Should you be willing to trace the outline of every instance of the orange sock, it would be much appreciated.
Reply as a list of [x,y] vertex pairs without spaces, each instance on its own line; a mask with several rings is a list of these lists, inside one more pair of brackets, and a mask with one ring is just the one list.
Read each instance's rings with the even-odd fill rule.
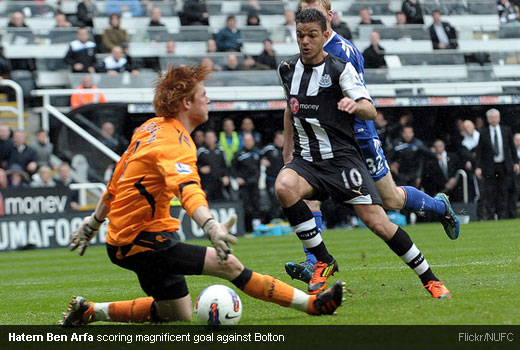
[[308,295],[300,290],[293,287],[271,276],[252,272],[252,276],[242,289],[244,293],[252,297],[265,301],[275,303],[284,307],[288,307],[311,314],[318,314],[318,310],[315,309],[313,303],[317,296],[315,295]]
[[148,322],[152,320],[151,309],[152,304],[155,300],[151,297],[147,297],[145,298],[140,298],[133,300],[112,302],[109,304],[108,313],[110,320],[116,322],[132,322],[137,323],[144,322]]

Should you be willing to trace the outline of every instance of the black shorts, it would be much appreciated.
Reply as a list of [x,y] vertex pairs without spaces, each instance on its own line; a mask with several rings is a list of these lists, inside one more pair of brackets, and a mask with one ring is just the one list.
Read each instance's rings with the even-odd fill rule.
[[329,160],[310,162],[300,158],[294,158],[286,167],[295,171],[308,182],[315,190],[314,195],[310,199],[324,201],[330,197],[335,201],[341,204],[372,204],[383,205],[375,184],[364,163],[359,155],[354,154],[350,157],[335,158]]
[[184,275],[198,275],[202,274],[206,252],[206,247],[181,243],[177,232],[141,232],[136,238],[132,244],[120,247],[107,244],[107,252],[112,262],[119,266],[132,271],[137,274],[141,287],[146,294],[153,297],[156,301],[176,299],[186,296],[189,292]]

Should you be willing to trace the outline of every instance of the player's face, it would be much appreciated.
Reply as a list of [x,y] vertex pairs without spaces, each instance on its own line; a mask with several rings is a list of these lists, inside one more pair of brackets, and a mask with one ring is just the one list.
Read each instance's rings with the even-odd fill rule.
[[208,120],[209,106],[210,100],[207,96],[205,87],[203,83],[198,83],[195,89],[195,93],[193,97],[192,101],[190,101],[190,107],[189,113],[190,117],[195,127],[204,123]]
[[323,51],[323,47],[326,40],[328,31],[323,32],[318,23],[313,22],[309,23],[299,23],[297,26],[297,40],[303,63],[308,64],[316,64],[321,62],[325,56],[325,52]]

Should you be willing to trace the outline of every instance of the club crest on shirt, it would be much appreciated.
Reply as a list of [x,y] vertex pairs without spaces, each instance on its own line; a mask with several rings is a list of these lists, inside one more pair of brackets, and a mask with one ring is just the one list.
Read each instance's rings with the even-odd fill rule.
[[179,174],[184,175],[190,174],[193,172],[188,164],[179,163],[175,163],[176,170]]
[[299,109],[299,102],[295,97],[291,98],[289,102],[292,114],[297,114],[297,113]]
[[320,80],[318,85],[323,88],[330,87],[332,84],[332,80],[330,75],[328,74],[323,74]]

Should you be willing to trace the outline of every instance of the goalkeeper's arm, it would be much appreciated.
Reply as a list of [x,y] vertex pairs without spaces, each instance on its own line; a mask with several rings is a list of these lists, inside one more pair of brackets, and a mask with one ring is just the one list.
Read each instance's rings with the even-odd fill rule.
[[100,226],[102,225],[106,218],[110,210],[109,208],[101,198],[96,206],[94,212],[89,216],[84,218],[84,220],[72,234],[70,238],[69,249],[72,251],[79,247],[78,252],[81,257],[83,255],[91,240],[96,236],[99,231]]

